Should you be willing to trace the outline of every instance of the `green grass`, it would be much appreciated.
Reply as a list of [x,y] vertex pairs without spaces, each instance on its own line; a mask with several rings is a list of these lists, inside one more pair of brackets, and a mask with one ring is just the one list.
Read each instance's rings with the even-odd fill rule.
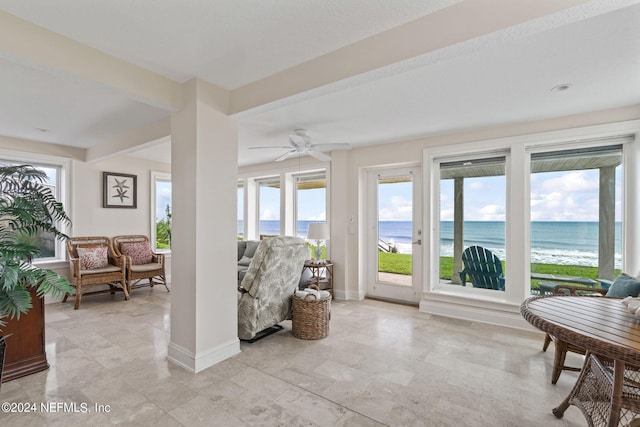
[[380,272],[385,272],[408,275],[412,275],[412,255],[408,254],[391,253],[383,252],[378,252],[378,264]]
[[[598,277],[598,267],[593,267],[566,265],[548,264],[533,263],[531,266],[531,273],[552,274],[562,276],[584,277],[596,280]],[[412,275],[412,268],[411,264],[412,256],[409,254],[404,254],[379,252],[379,271],[399,274]],[[440,279],[450,279],[453,274],[453,257],[440,257]],[[531,280],[532,289],[538,289],[538,280]],[[502,270],[506,271],[504,262]],[[620,270],[616,270],[616,275],[620,273]]]

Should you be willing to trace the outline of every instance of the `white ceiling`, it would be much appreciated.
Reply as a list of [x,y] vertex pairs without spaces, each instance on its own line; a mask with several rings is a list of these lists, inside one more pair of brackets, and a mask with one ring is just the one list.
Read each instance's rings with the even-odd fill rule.
[[[640,104],[640,1],[610,0],[589,1],[567,0],[573,7],[455,43],[239,113],[239,165],[271,161],[283,150],[248,150],[250,146],[286,145],[287,135],[300,126],[307,129],[315,142],[348,142],[355,146],[385,143],[468,129],[542,119],[630,105]],[[358,0],[338,1],[316,0],[282,0],[270,2],[144,0],[117,2],[74,0],[28,0],[20,1],[0,0],[0,10],[181,83],[196,77],[231,91],[455,4],[455,0]],[[102,144],[168,116],[171,112],[99,83],[30,62],[0,50],[0,134],[85,148]],[[168,142],[137,154],[168,162]],[[513,8],[504,7],[486,12],[518,14],[526,1]],[[561,83],[573,84],[566,92],[553,92],[549,89]],[[451,25],[462,25],[479,17],[459,16]],[[484,2],[507,5],[511,0]]]

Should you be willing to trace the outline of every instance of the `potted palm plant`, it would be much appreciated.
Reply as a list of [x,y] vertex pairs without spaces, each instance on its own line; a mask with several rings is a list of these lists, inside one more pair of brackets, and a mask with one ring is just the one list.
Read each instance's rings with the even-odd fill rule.
[[[56,200],[49,187],[45,185],[47,174],[29,165],[0,166],[0,334],[7,325],[7,321],[20,323],[20,316],[28,313],[33,306],[32,298],[42,298],[46,293],[58,298],[75,290],[65,278],[50,270],[38,268],[31,263],[32,259],[38,255],[40,251],[29,238],[43,232],[52,235],[57,239],[67,239],[66,235],[57,228],[71,223],[62,204]],[[0,338],[0,345],[5,345],[7,336]],[[0,382],[2,378],[3,366],[0,365]],[[4,356],[5,350],[0,347],[0,355]],[[22,332],[13,332],[17,335]],[[11,328],[15,331],[20,329]],[[40,324],[44,326],[43,320]]]

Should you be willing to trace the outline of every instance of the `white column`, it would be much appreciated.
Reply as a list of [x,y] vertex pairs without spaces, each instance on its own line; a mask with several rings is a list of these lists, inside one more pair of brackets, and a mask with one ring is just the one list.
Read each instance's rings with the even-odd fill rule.
[[615,279],[614,270],[615,238],[615,166],[599,167],[599,231],[598,272],[599,278],[611,280]]
[[358,274],[358,267],[357,256],[352,255],[357,251],[358,223],[358,198],[349,195],[358,194],[359,190],[358,172],[356,168],[349,169],[349,151],[331,151],[331,166],[328,172],[329,192],[329,199],[327,209],[327,219],[330,220],[331,237],[327,244],[330,251],[330,257],[334,264],[334,296],[338,299],[361,299],[366,291],[358,277],[363,277],[363,270]]
[[171,337],[168,350],[168,359],[192,372],[198,372],[241,351],[237,334],[236,258],[237,164],[237,130],[235,121],[225,114],[228,103],[228,93],[202,81],[192,80],[184,84],[184,108],[171,116],[172,145],[172,195],[173,215],[171,315]]
[[530,174],[530,158],[523,145],[517,144],[511,146],[511,155],[507,170],[507,190],[508,194],[506,216],[507,221],[506,238],[506,295],[508,300],[514,303],[520,303],[530,295]]
[[454,177],[454,220],[453,239],[454,243],[453,256],[454,270],[450,281],[455,284],[462,284],[459,272],[463,269],[463,265],[461,257],[464,250],[464,177]]
[[640,273],[640,222],[636,219],[640,217],[640,133],[636,133],[634,141],[625,145],[624,150],[623,168],[624,174],[624,204],[623,221],[624,227],[622,232],[623,246],[623,272],[634,275]]
[[258,223],[259,219],[258,198],[257,193],[259,189],[254,179],[245,179],[245,189],[244,228],[244,240],[258,240]]

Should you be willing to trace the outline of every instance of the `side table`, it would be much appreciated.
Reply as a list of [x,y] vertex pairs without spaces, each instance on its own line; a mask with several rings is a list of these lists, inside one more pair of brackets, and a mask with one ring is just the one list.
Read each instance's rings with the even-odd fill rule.
[[307,260],[304,265],[303,272],[308,269],[311,273],[312,277],[307,281],[307,285],[316,284],[320,290],[326,290],[330,292],[333,298],[333,283],[334,265],[329,259],[322,262],[319,262],[311,260]]

